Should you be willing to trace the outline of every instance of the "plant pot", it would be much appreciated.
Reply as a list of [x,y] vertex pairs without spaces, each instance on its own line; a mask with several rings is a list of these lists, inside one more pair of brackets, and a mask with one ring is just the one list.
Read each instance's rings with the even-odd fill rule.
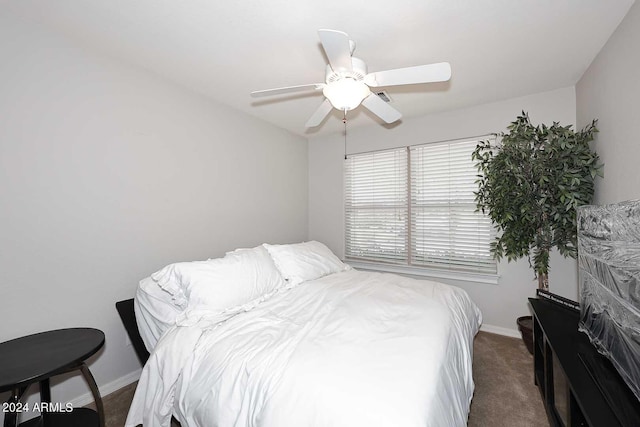
[[533,320],[532,316],[524,316],[518,318],[517,321],[518,328],[521,333],[522,338],[529,353],[533,355],[534,350],[533,343]]

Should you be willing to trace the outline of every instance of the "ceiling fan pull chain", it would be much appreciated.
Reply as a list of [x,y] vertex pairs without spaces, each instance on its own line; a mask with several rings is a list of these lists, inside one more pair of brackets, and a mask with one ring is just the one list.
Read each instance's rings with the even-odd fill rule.
[[347,160],[347,119],[346,117],[347,111],[346,109],[344,110],[343,121],[342,119],[344,126],[344,159]]

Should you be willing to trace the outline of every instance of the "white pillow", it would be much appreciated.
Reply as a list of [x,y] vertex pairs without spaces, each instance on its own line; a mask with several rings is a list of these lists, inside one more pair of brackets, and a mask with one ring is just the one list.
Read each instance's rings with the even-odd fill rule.
[[304,281],[317,279],[326,275],[343,271],[350,269],[350,267],[342,262],[339,258],[332,253],[330,249],[320,242],[314,241],[310,241],[296,244],[278,245],[263,244],[273,259],[278,269],[284,278],[289,282],[289,286],[294,286]]
[[247,309],[247,305],[284,286],[285,282],[268,253],[262,246],[250,249],[241,249],[228,253],[225,257],[204,261],[185,262],[172,264],[159,271],[151,276],[161,288],[170,293],[176,305],[191,312],[195,310],[205,311],[228,312],[242,308]]

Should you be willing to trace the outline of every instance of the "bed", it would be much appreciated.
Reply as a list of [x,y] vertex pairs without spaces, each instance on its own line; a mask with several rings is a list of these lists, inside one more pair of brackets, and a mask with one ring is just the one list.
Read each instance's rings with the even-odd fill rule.
[[[143,369],[125,426],[169,426],[173,415],[184,427],[247,426],[275,427],[324,426],[465,426],[474,387],[472,376],[472,343],[481,322],[481,313],[463,290],[444,284],[389,274],[357,271],[344,264],[319,242],[307,242],[295,245],[267,245],[228,253],[223,259],[173,264],[141,282],[136,297],[136,315],[142,338],[151,354]],[[157,308],[161,299],[167,307]]]

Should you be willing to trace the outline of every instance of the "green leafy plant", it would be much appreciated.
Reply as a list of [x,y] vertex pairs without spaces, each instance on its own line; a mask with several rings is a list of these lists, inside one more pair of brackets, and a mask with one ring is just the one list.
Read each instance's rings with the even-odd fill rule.
[[475,194],[478,209],[489,215],[498,232],[498,236],[491,246],[491,252],[496,259],[507,258],[509,262],[527,256],[538,280],[539,288],[548,290],[549,255],[552,248],[556,248],[564,256],[577,257],[576,207],[592,202],[595,176],[603,176],[599,156],[588,146],[597,131],[596,120],[579,132],[574,132],[571,126],[562,126],[555,121],[551,126],[533,125],[524,110],[508,127],[508,132],[500,134],[502,143],[493,146],[490,141],[480,141],[472,155],[479,172],[478,179],[479,189]]

